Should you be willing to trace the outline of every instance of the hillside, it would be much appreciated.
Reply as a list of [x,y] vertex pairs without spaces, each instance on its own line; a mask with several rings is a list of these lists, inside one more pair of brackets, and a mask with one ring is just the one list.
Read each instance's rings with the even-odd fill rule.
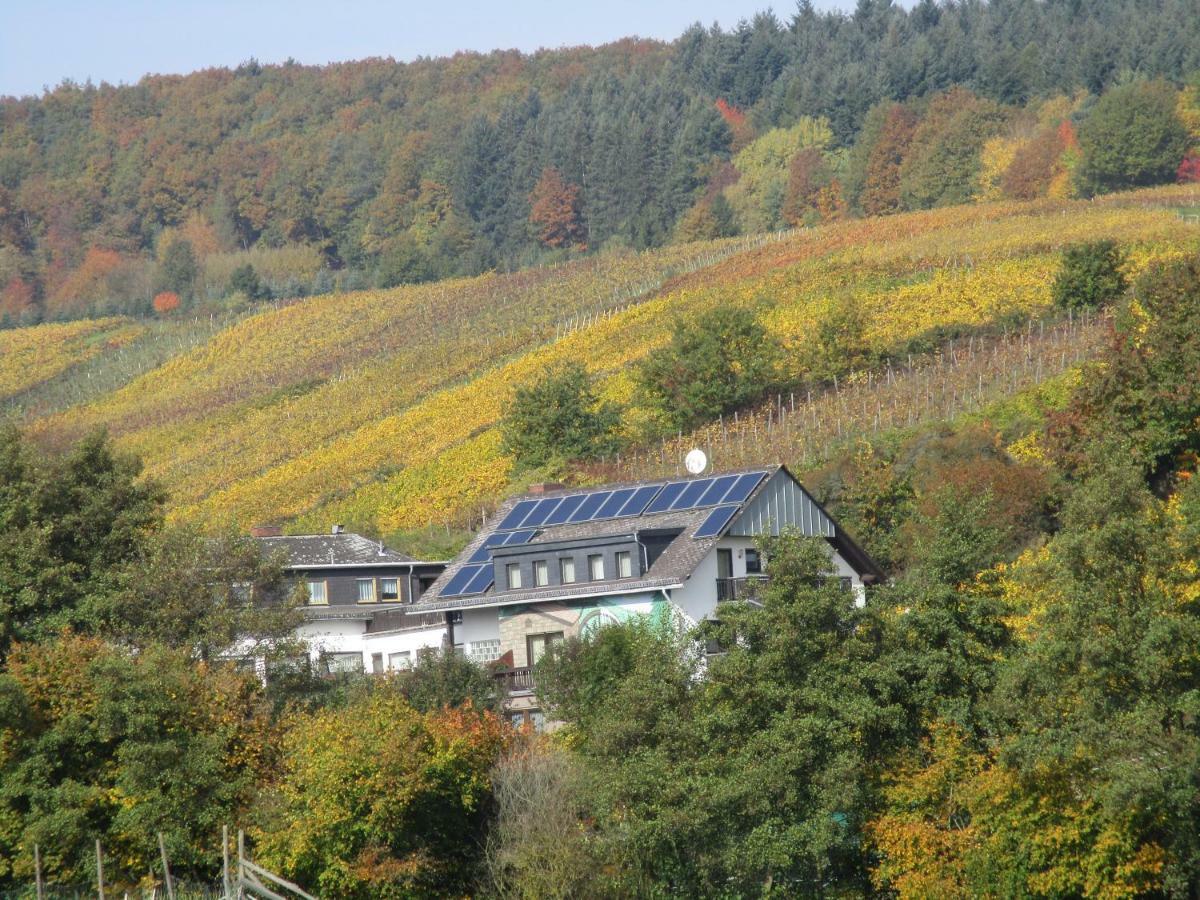
[[[172,491],[173,516],[215,527],[278,519],[294,529],[323,529],[333,520],[384,535],[432,526],[466,527],[514,487],[495,424],[512,390],[558,360],[580,360],[600,376],[603,395],[626,404],[633,400],[628,366],[666,341],[673,321],[721,304],[759,305],[768,327],[786,343],[796,380],[816,323],[838,302],[856,305],[869,346],[889,353],[895,365],[812,397],[781,397],[757,414],[646,448],[582,477],[638,476],[673,470],[682,449],[694,443],[708,448],[717,467],[781,460],[803,469],[859,434],[942,419],[1041,382],[1079,361],[1100,338],[1094,324],[1058,321],[1050,309],[1049,288],[1062,245],[1110,237],[1127,249],[1133,271],[1150,260],[1200,249],[1200,228],[1178,211],[1200,204],[1195,188],[1174,187],[1079,201],[982,204],[641,253],[598,257],[554,267],[390,290],[328,295],[265,308],[206,334],[197,326],[167,362],[65,410],[27,410],[34,435],[55,444],[102,425]],[[135,326],[108,321],[85,326],[23,329],[6,333],[9,342],[41,342],[41,366],[5,392],[31,397],[29,380],[52,379],[61,397],[92,376],[76,349],[92,332],[121,334]],[[627,430],[636,440],[643,417],[634,404],[626,416]]]
[[[786,22],[767,12],[726,31],[693,26],[671,44],[630,39],[602,47],[473,54],[403,63],[378,59],[319,66],[246,64],[179,76],[150,76],[128,86],[64,84],[40,97],[0,98],[0,326],[110,315],[149,316],[154,296],[174,293],[185,308],[213,311],[264,295],[283,298],[513,270],[605,249],[645,249],[679,241],[764,232],[860,212],[870,215],[951,205],[973,199],[1066,197],[1200,177],[1200,158],[1185,155],[1200,144],[1200,25],[1189,0],[1099,0],[1083,4],[1023,3],[1017,16],[1007,3],[859,3],[852,15],[817,12],[803,3]],[[1139,118],[1145,142],[1124,139],[1121,113]],[[1135,144],[1153,156],[1103,168]]]

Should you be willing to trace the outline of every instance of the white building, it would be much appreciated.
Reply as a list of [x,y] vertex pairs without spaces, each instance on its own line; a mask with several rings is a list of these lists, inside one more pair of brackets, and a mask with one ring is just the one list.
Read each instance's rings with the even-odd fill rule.
[[777,466],[674,481],[659,481],[571,490],[546,485],[502,505],[490,525],[451,563],[411,611],[448,616],[447,641],[478,662],[499,661],[509,669],[510,710],[514,717],[539,716],[529,669],[552,643],[631,616],[677,614],[690,624],[715,615],[719,603],[752,595],[756,583],[767,576],[755,540],[788,529],[826,538],[833,568],[862,604],[866,585],[883,577],[877,566],[784,467]]

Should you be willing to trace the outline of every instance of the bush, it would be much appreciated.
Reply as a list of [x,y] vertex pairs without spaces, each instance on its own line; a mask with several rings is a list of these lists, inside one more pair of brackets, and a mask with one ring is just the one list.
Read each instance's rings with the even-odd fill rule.
[[1052,287],[1052,294],[1055,304],[1066,309],[1096,308],[1120,297],[1127,288],[1127,281],[1121,269],[1125,257],[1112,240],[1106,240],[1073,246],[1064,251],[1061,268]]
[[778,384],[782,349],[777,339],[770,335],[751,309],[727,306],[704,313],[693,321],[677,320],[670,344],[644,360],[635,372],[642,401],[670,429],[689,429],[763,397]]
[[230,277],[228,290],[229,294],[241,294],[251,300],[269,299],[270,291],[264,286],[252,265],[247,263],[235,269]]
[[616,433],[619,422],[619,411],[613,404],[600,402],[595,392],[591,376],[581,364],[569,363],[560,368],[547,370],[535,384],[518,387],[505,413],[501,426],[504,451],[514,457],[519,468],[537,468],[570,460],[596,459],[616,451],[619,441]]

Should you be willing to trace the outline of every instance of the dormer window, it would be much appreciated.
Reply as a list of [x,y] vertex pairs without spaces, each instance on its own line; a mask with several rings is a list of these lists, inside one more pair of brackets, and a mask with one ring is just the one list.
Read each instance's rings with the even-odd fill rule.
[[564,557],[559,560],[560,570],[560,580],[562,584],[570,584],[576,582],[575,563],[574,557]]
[[506,581],[508,589],[514,589],[522,587],[522,581],[520,567],[519,563],[511,563],[506,565],[505,569],[506,573]]
[[630,551],[619,551],[615,554],[615,558],[618,578],[628,578],[632,577],[632,557]]
[[603,555],[599,554],[588,555],[589,578],[593,581],[600,581],[604,579],[604,564]]
[[308,601],[309,605],[328,605],[327,587],[325,581],[308,581],[306,585],[308,593]]
[[536,560],[533,564],[534,582],[536,587],[547,586],[549,583],[549,569],[547,560]]
[[399,600],[399,590],[398,579],[394,578],[382,578],[380,581],[380,591],[381,599],[387,601]]

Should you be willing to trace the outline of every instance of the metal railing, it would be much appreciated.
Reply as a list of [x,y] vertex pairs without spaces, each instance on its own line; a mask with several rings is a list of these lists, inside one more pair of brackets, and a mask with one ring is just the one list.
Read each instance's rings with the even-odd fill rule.
[[400,608],[395,608],[377,611],[367,626],[367,633],[374,633],[384,631],[436,628],[446,626],[445,614],[438,612],[427,612],[419,613]]
[[716,578],[717,602],[735,601],[752,599],[756,596],[767,579],[767,575],[751,575],[743,577]]

